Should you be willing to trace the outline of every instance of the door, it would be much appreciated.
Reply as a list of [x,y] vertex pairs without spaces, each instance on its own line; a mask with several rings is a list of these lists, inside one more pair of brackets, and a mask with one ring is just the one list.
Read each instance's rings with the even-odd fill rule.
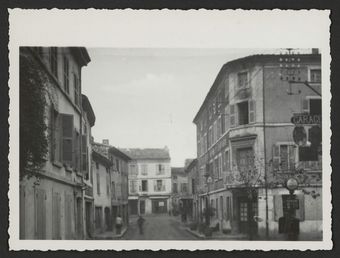
[[112,206],[112,217],[113,225],[115,228],[117,213],[117,206]]
[[106,230],[110,230],[112,229],[111,227],[111,223],[110,216],[111,218],[110,213],[110,209],[107,207],[106,206],[104,210],[105,214],[105,228]]
[[61,199],[60,194],[56,192],[53,192],[52,207],[52,239],[61,239],[60,223],[61,215],[60,205]]
[[137,215],[138,213],[138,200],[129,200],[128,202],[129,204],[130,214],[133,215]]
[[257,201],[250,202],[245,198],[239,198],[239,227],[240,233],[243,233],[255,235],[257,232],[257,223],[254,219],[254,216],[257,216],[258,212],[258,206]]
[[140,214],[145,214],[145,200],[140,200]]
[[85,214],[86,218],[85,217],[86,229],[86,233],[88,237],[92,238],[92,234],[93,230],[92,225],[94,224],[92,223],[93,217],[93,207],[91,202],[86,202]]
[[77,198],[76,201],[77,220],[76,223],[77,237],[78,239],[82,239],[82,200],[81,198]]
[[156,214],[165,213],[167,213],[167,200],[165,199],[162,199],[158,200],[152,200],[152,212]]

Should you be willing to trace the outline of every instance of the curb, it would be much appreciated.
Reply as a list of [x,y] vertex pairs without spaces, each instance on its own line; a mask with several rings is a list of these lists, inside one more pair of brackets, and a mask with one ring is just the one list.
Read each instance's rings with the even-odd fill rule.
[[192,235],[199,239],[208,239],[206,237],[199,234],[189,229],[190,228],[186,228],[184,229]]

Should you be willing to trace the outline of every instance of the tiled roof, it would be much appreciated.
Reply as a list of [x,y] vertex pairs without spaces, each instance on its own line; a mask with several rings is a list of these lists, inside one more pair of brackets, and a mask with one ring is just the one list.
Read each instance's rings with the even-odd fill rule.
[[123,152],[127,155],[133,159],[169,159],[170,161],[170,157],[169,152],[167,148],[162,149],[158,148],[148,148],[144,149],[134,148],[120,148],[122,149],[118,149]]

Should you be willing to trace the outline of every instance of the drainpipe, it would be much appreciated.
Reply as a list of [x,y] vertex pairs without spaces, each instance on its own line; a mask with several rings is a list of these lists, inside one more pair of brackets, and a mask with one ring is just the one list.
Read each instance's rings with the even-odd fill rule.
[[265,217],[266,233],[266,237],[267,241],[269,239],[269,235],[268,212],[268,189],[267,172],[267,168],[266,164],[267,160],[266,153],[266,128],[265,105],[265,82],[264,69],[264,65],[262,65],[262,77],[263,83],[262,81],[263,87],[263,108],[262,106],[263,112],[263,127],[264,147],[264,171],[265,191],[265,205],[266,203],[265,210]]

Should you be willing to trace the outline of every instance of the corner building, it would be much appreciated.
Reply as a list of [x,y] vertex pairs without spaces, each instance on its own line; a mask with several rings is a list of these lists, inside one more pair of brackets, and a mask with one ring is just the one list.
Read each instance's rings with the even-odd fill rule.
[[[299,63],[295,80],[300,82],[293,84],[291,89],[288,82],[282,79],[282,62],[291,57],[286,55],[254,55],[231,61],[223,65],[193,121],[197,129],[197,161],[199,182],[197,188],[199,199],[200,219],[204,208],[211,206],[215,211],[211,221],[220,223],[234,234],[246,234],[258,239],[284,239],[285,235],[279,233],[279,219],[287,209],[287,197],[289,193],[284,184],[288,177],[295,177],[300,184],[294,194],[299,201],[299,206],[294,216],[300,220],[299,240],[322,239],[322,173],[321,154],[313,161],[303,161],[299,147],[294,143],[293,136],[294,124],[290,121],[294,113],[321,114],[321,97],[301,82],[306,82],[316,91],[321,92],[321,55],[317,53],[293,55]],[[308,136],[310,126],[305,126]],[[212,180],[207,183],[209,176]]]

